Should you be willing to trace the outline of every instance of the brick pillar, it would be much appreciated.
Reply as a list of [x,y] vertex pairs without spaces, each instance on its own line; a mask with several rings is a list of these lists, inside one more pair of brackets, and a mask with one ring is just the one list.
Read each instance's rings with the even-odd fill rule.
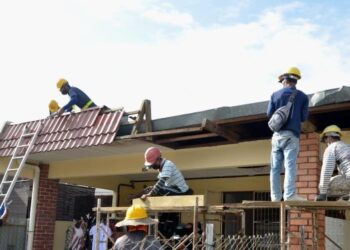
[[35,229],[34,235],[33,250],[53,250],[54,233],[56,216],[56,210],[58,191],[58,180],[48,179],[49,165],[40,165],[40,175],[38,196]]
[[[320,149],[319,134],[315,133],[307,133],[300,136],[300,150],[297,163],[298,165],[296,185],[298,194],[305,197],[310,201],[313,201],[318,192],[318,187],[320,176],[321,167],[320,156]],[[317,244],[318,248],[316,249],[325,249],[325,241],[324,237],[325,223],[325,214],[324,210],[320,210],[313,214],[309,212],[303,212],[296,210],[292,210],[289,214],[289,219],[290,221],[288,230],[289,232],[289,249],[300,249],[301,243],[302,225],[304,228],[304,244],[309,247]],[[316,226],[313,226],[312,221],[313,216],[315,218]]]

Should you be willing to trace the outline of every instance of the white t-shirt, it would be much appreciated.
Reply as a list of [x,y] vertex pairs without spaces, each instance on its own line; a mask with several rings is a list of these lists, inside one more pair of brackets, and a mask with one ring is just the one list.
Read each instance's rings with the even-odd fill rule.
[[[107,250],[108,235],[109,236],[111,236],[112,233],[110,228],[106,225],[102,223],[100,223],[100,230],[99,235],[100,233],[99,241],[100,241],[98,250]],[[90,236],[93,236],[93,242],[92,249],[95,250],[96,246],[96,240],[97,228],[95,224],[90,230],[89,233]],[[107,236],[106,234],[107,232]]]

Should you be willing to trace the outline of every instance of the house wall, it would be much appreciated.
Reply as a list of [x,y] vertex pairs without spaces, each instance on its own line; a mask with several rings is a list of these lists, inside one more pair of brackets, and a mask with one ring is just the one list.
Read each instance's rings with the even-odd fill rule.
[[72,224],[72,221],[56,221],[55,224],[54,239],[53,250],[60,250],[64,249],[65,245],[66,229],[67,231],[68,227]]
[[[205,171],[207,169],[241,167],[248,166],[264,166],[269,164],[270,152],[270,140],[251,142],[219,146],[178,150],[162,151],[164,157],[173,161],[182,171],[193,170]],[[138,154],[119,155],[89,159],[85,159],[69,160],[51,163],[49,177],[55,179],[57,178],[71,183],[70,179],[75,183],[109,189],[115,189],[118,182],[123,183],[129,181],[119,175],[136,174],[142,175],[141,169],[144,162],[143,153]]]

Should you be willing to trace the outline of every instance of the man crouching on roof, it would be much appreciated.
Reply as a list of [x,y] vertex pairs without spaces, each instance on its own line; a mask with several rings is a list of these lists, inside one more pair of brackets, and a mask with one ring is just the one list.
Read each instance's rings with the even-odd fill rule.
[[150,196],[159,196],[182,195],[189,195],[193,194],[193,190],[187,185],[183,176],[174,163],[162,157],[161,152],[158,147],[151,147],[146,150],[144,155],[145,159],[145,170],[152,169],[158,170],[158,180],[157,182],[148,193],[142,195],[141,198],[143,200]]

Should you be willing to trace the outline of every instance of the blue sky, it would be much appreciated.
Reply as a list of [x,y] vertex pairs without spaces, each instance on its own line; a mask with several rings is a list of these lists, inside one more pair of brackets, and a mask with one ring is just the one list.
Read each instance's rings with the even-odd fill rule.
[[159,0],[127,1],[110,0],[96,1],[92,0],[28,1],[22,0],[4,1],[0,3],[0,62],[2,86],[0,101],[1,108],[0,123],[9,120],[15,122],[44,118],[48,114],[47,106],[50,99],[55,99],[63,106],[69,97],[60,95],[55,86],[58,78],[65,78],[74,86],[81,88],[99,105],[106,105],[113,108],[122,107],[129,111],[138,109],[143,99],[151,99],[153,117],[158,118],[193,112],[225,106],[231,106],[268,100],[272,92],[278,89],[277,76],[291,66],[299,67],[303,76],[297,87],[309,94],[350,84],[349,58],[350,49],[350,1],[306,1],[244,0],[240,1],[194,0],[163,1]]

